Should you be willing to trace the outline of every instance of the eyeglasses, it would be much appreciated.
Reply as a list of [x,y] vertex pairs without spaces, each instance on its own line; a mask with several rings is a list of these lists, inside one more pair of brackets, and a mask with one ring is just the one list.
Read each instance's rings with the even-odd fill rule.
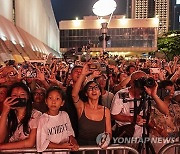
[[88,91],[99,90],[99,88],[96,84],[95,86],[90,86],[88,87]]
[[44,96],[44,93],[40,93],[36,92],[33,94],[36,96]]

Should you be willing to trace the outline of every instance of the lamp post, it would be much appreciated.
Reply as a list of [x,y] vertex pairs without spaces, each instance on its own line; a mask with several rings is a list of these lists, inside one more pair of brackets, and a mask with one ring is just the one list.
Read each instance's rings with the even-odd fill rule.
[[98,0],[93,6],[93,13],[99,17],[102,17],[100,18],[110,15],[109,20],[108,22],[105,22],[101,23],[101,28],[102,26],[101,30],[102,38],[102,53],[100,54],[104,55],[103,54],[106,50],[107,43],[106,39],[108,30],[108,28],[107,28],[110,21],[111,20],[113,12],[115,11],[117,5],[115,1],[113,0]]
[[108,30],[107,27],[108,23],[106,22],[102,23],[101,22],[102,29],[101,27],[102,39],[103,37],[102,44],[102,48],[103,54],[106,50],[107,42],[106,43],[106,38]]

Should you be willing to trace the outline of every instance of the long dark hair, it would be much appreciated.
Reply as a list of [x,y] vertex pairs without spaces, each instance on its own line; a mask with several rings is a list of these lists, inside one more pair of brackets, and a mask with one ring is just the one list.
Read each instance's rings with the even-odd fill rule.
[[10,86],[10,88],[8,92],[8,97],[11,97],[12,91],[15,88],[21,88],[25,91],[27,92],[28,98],[27,102],[26,103],[26,107],[25,114],[24,118],[20,121],[20,125],[18,126],[18,121],[15,111],[16,110],[10,110],[9,114],[8,115],[8,129],[9,135],[8,133],[9,137],[8,135],[9,138],[13,135],[17,128],[18,127],[20,127],[22,124],[23,126],[23,132],[25,136],[26,134],[26,136],[30,133],[29,130],[29,124],[28,124],[31,117],[32,111],[32,100],[30,91],[29,87],[22,82],[18,82],[14,83],[14,84]]
[[99,85],[96,81],[92,80],[93,81],[90,81],[84,86],[83,91],[83,96],[82,100],[85,102],[89,101],[88,100],[88,96],[87,98],[86,94],[90,85],[93,83],[97,84],[97,85],[101,92],[101,95],[99,97],[98,104],[101,105],[102,105],[102,93],[101,89]]
[[46,95],[45,98],[47,99],[49,95],[50,92],[55,91],[56,91],[60,94],[62,101],[65,100],[65,93],[64,92],[60,87],[56,86],[53,86],[49,87],[50,88],[46,91]]

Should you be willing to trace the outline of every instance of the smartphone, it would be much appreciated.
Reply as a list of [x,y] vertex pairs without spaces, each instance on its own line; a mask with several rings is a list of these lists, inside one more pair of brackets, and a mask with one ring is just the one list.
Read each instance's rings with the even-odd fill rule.
[[26,77],[31,78],[36,78],[37,76],[37,74],[36,69],[32,69],[34,70],[28,70],[26,73]]
[[139,59],[139,62],[144,63],[146,62],[146,59]]
[[97,65],[93,63],[94,64],[89,64],[89,69],[97,69],[99,67]]
[[150,74],[150,69],[148,68],[141,68],[140,70],[146,73],[146,74]]
[[153,73],[158,73],[159,75],[160,71],[160,68],[150,68],[150,72]]
[[14,102],[19,101],[15,104],[11,106],[13,107],[25,107],[27,103],[26,104],[26,99],[24,98],[18,98],[14,99],[13,103]]

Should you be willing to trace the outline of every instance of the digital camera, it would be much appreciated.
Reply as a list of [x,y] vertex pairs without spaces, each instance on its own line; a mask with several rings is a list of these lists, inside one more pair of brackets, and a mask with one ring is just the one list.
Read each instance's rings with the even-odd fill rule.
[[134,83],[135,87],[142,89],[144,89],[144,85],[145,86],[149,88],[156,86],[155,85],[155,80],[154,79],[150,77],[150,78],[141,77],[141,78],[135,80]]

